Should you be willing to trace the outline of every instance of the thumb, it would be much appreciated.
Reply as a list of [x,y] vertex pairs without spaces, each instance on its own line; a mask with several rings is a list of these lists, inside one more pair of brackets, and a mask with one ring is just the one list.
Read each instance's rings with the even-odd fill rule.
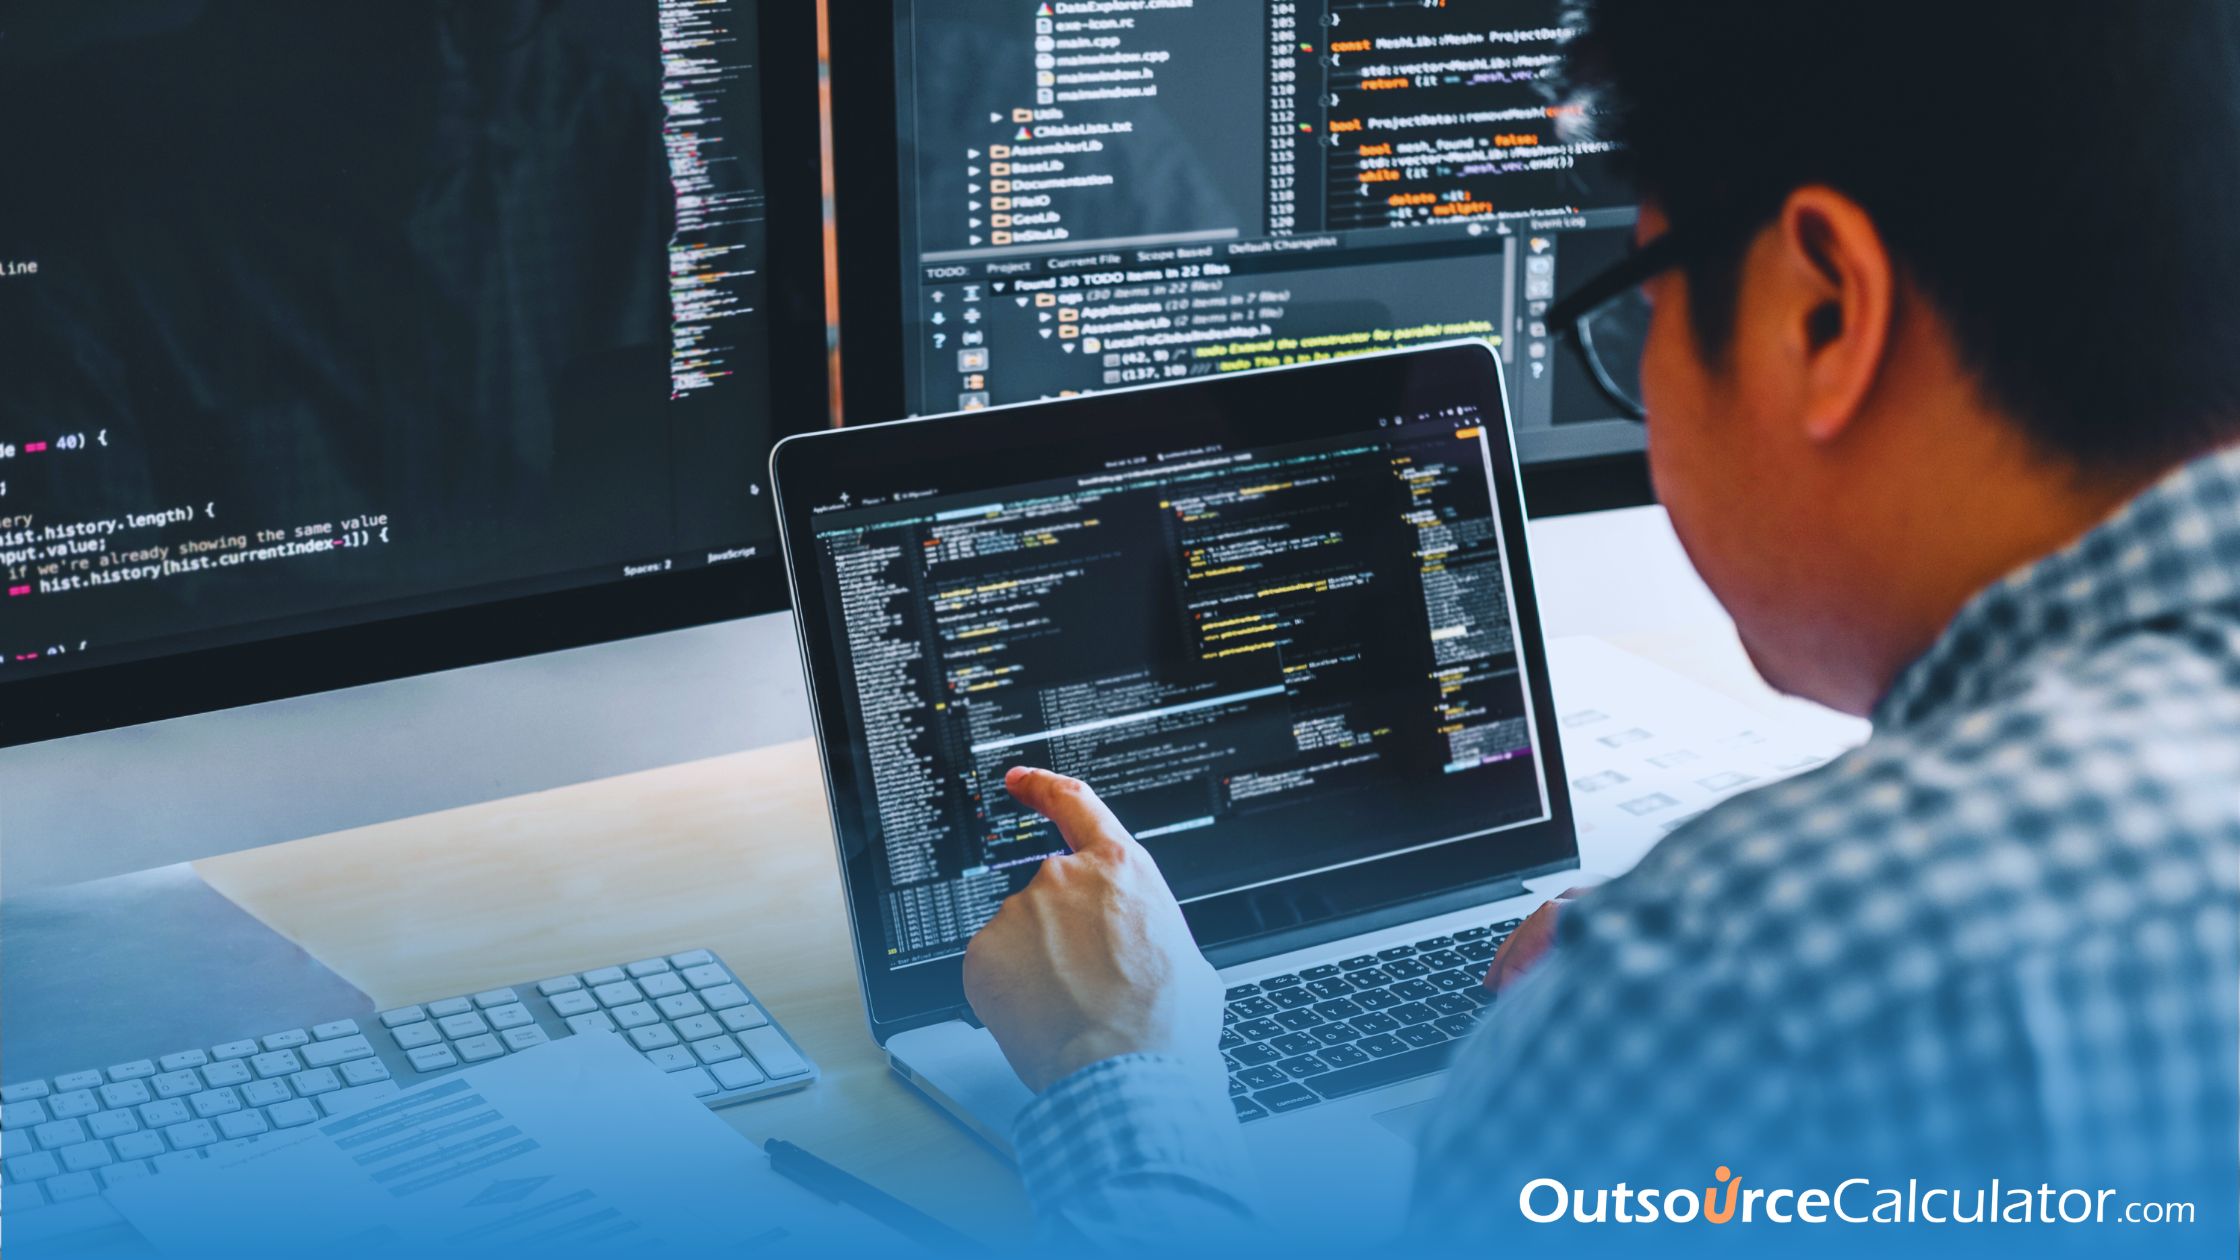
[[1101,844],[1128,846],[1136,843],[1106,805],[1086,783],[1047,770],[1019,767],[1006,772],[1005,787],[1017,801],[1056,824],[1072,851],[1081,852]]

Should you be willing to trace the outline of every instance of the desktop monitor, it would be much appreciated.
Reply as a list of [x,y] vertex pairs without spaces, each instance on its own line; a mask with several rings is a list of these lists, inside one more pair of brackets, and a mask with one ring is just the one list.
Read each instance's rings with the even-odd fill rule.
[[784,591],[764,466],[777,437],[827,422],[814,10],[785,0],[339,0],[299,7],[234,0],[25,7],[11,16],[0,49],[0,156],[10,188],[0,230],[0,738],[15,743],[781,609]]
[[1536,514],[1648,501],[1641,428],[1614,412],[1543,319],[1554,299],[1628,250],[1636,211],[1610,145],[1579,134],[1545,87],[1569,37],[1560,0],[1495,0],[1447,5],[1363,0],[1213,0],[1152,4],[1073,1],[893,0],[834,30],[832,55],[844,417],[850,422],[937,413],[1258,368],[1456,337],[1486,337],[1503,357],[1529,500]]

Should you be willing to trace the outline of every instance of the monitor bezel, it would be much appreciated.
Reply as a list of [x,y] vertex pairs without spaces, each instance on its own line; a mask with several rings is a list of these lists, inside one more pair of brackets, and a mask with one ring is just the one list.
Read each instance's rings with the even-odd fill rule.
[[[908,279],[901,214],[895,10],[889,3],[833,27],[829,43],[834,217],[840,242],[838,269],[841,421],[845,424],[873,423],[906,417],[903,304],[901,296]],[[1644,505],[1655,502],[1645,452],[1631,452],[1527,463],[1522,466],[1528,516],[1537,518]]]
[[[810,553],[814,503],[875,492],[886,477],[896,489],[925,484],[965,451],[977,465],[1078,445],[1082,433],[1116,436],[1171,430],[1178,441],[1202,434],[1210,412],[1219,411],[1241,446],[1268,445],[1296,437],[1292,419],[1306,409],[1364,416],[1472,394],[1486,400],[1490,473],[1510,563],[1511,594],[1542,760],[1548,817],[1501,831],[1497,843],[1461,841],[1193,903],[1184,913],[1218,964],[1336,939],[1443,908],[1490,902],[1528,878],[1578,866],[1577,836],[1569,797],[1497,356],[1481,341],[1325,361],[1321,363],[789,437],[773,449],[772,474],[818,751],[868,1022],[879,1042],[908,1029],[970,1014],[962,993],[961,959],[944,959],[894,971],[880,966],[877,856],[867,843],[840,659],[829,634],[831,611]],[[1052,408],[1066,408],[1065,423],[1050,423]]]
[[[653,575],[108,664],[0,681],[0,748],[697,626],[787,608],[783,566],[773,537],[768,554],[699,569]],[[763,0],[757,4],[765,176],[769,188],[799,190],[767,201],[770,363],[795,366],[770,381],[770,414],[778,437],[829,425],[824,232],[821,158],[818,6]]]

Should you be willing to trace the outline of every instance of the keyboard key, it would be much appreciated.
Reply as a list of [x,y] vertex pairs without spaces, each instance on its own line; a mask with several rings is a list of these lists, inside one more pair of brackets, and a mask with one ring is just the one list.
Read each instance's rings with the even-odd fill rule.
[[1253,1090],[1267,1089],[1281,1084],[1290,1079],[1278,1068],[1268,1064],[1246,1067],[1237,1073],[1237,1079]]
[[609,966],[581,973],[582,980],[585,985],[594,987],[626,981],[627,976],[622,968]]
[[625,1028],[635,1028],[660,1021],[660,1017],[650,1005],[640,1002],[614,1008],[608,1013],[618,1025]]
[[1304,987],[1318,998],[1327,1000],[1342,997],[1352,992],[1355,987],[1351,982],[1343,978],[1333,978],[1309,981]]
[[1301,982],[1300,977],[1295,974],[1286,973],[1263,978],[1260,983],[1264,991],[1271,992],[1284,987],[1297,985]]
[[1416,948],[1420,951],[1435,951],[1449,948],[1454,942],[1454,937],[1446,935],[1440,935],[1416,942]]
[[87,1134],[82,1120],[73,1118],[52,1121],[34,1128],[33,1134],[40,1147],[50,1150],[81,1143],[87,1140]]
[[1303,981],[1311,982],[1331,977],[1339,974],[1340,968],[1337,964],[1326,964],[1303,969],[1298,973]]
[[712,963],[715,959],[707,949],[695,949],[670,955],[669,960],[672,965],[681,969]]
[[1419,1002],[1437,994],[1441,990],[1423,979],[1412,979],[1393,984],[1390,991],[1404,1000],[1411,1002]]
[[593,993],[603,1006],[611,1008],[643,1001],[644,994],[634,983],[626,979],[595,987]]
[[512,987],[504,987],[481,992],[474,995],[473,1000],[476,1006],[485,1009],[519,1003],[519,994]]
[[1370,1061],[1371,1056],[1352,1045],[1337,1045],[1327,1047],[1319,1052],[1320,1057],[1334,1069],[1340,1069]]
[[1316,1004],[1312,1009],[1319,1015],[1328,1020],[1348,1019],[1363,1013],[1364,1008],[1347,998],[1338,998]]
[[1485,941],[1472,941],[1458,946],[1457,951],[1467,960],[1478,963],[1488,963],[1498,951],[1498,947],[1493,943]]
[[66,1169],[72,1171],[84,1171],[103,1166],[113,1162],[113,1156],[107,1143],[103,1141],[87,1141],[78,1144],[62,1148],[56,1152]]
[[391,1072],[387,1065],[378,1059],[356,1059],[341,1064],[340,1072],[346,1086],[358,1086],[391,1079]]
[[759,1007],[752,1004],[741,1006],[734,1006],[721,1011],[719,1018],[726,1029],[735,1032],[768,1024],[769,1020]]
[[441,1030],[432,1022],[423,1021],[404,1025],[394,1028],[391,1034],[398,1047],[408,1051],[421,1047],[442,1042]]
[[143,1105],[137,1109],[142,1125],[147,1128],[154,1129],[162,1128],[188,1120],[191,1115],[186,1102],[181,1099],[166,1099]]
[[1319,1042],[1304,1033],[1288,1033],[1272,1039],[1268,1043],[1283,1055],[1292,1056],[1308,1053],[1319,1047]]
[[657,998],[687,991],[687,982],[679,975],[673,972],[664,972],[639,978],[637,982],[647,997]]
[[533,1016],[523,1004],[513,1003],[490,1008],[484,1013],[491,1027],[501,1031],[535,1023]]
[[680,1046],[673,1046],[654,1050],[646,1053],[646,1058],[656,1066],[665,1071],[674,1072],[697,1066],[697,1061],[690,1051]]
[[702,989],[724,985],[731,983],[731,978],[723,968],[711,963],[685,969],[682,974],[684,979],[695,989]]
[[184,1069],[161,1074],[151,1080],[156,1096],[163,1098],[182,1097],[203,1090],[206,1086],[199,1073],[190,1069]]
[[1348,1096],[1442,1070],[1451,1059],[1452,1042],[1378,1059],[1308,1078],[1302,1083],[1321,1098],[1334,1099]]
[[1319,1074],[1330,1070],[1330,1066],[1316,1054],[1308,1053],[1281,1060],[1275,1066],[1296,1079]]
[[480,1013],[466,1012],[439,1018],[437,1024],[447,1038],[454,1040],[482,1035],[489,1032],[489,1025]]
[[308,1097],[340,1089],[343,1084],[333,1068],[316,1068],[296,1073],[288,1079],[299,1096]]
[[27,1128],[48,1122],[51,1118],[43,1103],[32,1098],[0,1105],[0,1126],[9,1129]]
[[9,1158],[23,1154],[27,1154],[37,1149],[37,1144],[29,1129],[19,1129],[0,1132],[0,1158]]
[[90,1197],[100,1192],[92,1172],[68,1172],[50,1179],[42,1185],[43,1190],[53,1202],[60,1203],[76,1199]]
[[1233,1003],[1228,1007],[1244,1019],[1260,1018],[1273,1014],[1280,1008],[1263,996],[1251,996]]
[[360,1033],[360,1027],[354,1019],[344,1019],[314,1025],[311,1030],[314,1039],[322,1041],[347,1037]]
[[1447,1015],[1435,1021],[1433,1026],[1455,1038],[1465,1037],[1473,1030],[1475,1023],[1475,1015]]
[[114,1138],[138,1130],[140,1126],[136,1112],[126,1109],[101,1111],[85,1118],[84,1122],[92,1137],[102,1139]]
[[1232,1003],[1240,999],[1261,993],[1260,986],[1254,983],[1248,983],[1227,988],[1224,995],[1225,1000]]
[[315,1101],[327,1118],[334,1118],[361,1110],[395,1096],[400,1092],[400,1087],[391,1081],[349,1088],[320,1095]]
[[307,1030],[299,1028],[270,1034],[262,1038],[263,1048],[268,1051],[291,1050],[306,1044],[312,1039]]
[[416,1070],[423,1073],[431,1072],[457,1066],[459,1060],[448,1045],[437,1044],[417,1048],[408,1052],[408,1059]]
[[690,1016],[676,1020],[674,1026],[678,1035],[687,1041],[694,1041],[717,1035],[723,1031],[720,1023],[714,1016],[702,1014]]
[[749,1003],[751,1000],[744,990],[735,984],[727,984],[713,987],[700,992],[699,997],[710,1010],[721,1010]]
[[580,979],[573,975],[566,975],[540,981],[537,987],[540,993],[549,998],[565,992],[580,991],[583,987]]
[[452,997],[425,1004],[429,1018],[441,1019],[445,1017],[467,1013],[473,1009],[473,1003],[467,997]]
[[1412,1047],[1423,1048],[1435,1045],[1450,1040],[1446,1033],[1431,1024],[1416,1024],[1399,1030],[1395,1035]]
[[57,1075],[54,1079],[54,1086],[57,1091],[79,1091],[90,1090],[102,1084],[104,1079],[100,1071],[90,1070],[83,1070]]
[[729,1035],[718,1035],[691,1042],[691,1048],[703,1064],[712,1064],[738,1058],[743,1052],[738,1043]]
[[244,1102],[251,1106],[261,1107],[288,1100],[294,1095],[284,1079],[254,1081],[240,1087],[240,1092]]
[[1362,955],[1344,959],[1340,961],[1339,965],[1342,970],[1349,973],[1360,969],[1374,966],[1377,960],[1373,955]]
[[739,1039],[764,1071],[773,1078],[782,1078],[807,1073],[810,1069],[808,1064],[786,1041],[775,1027],[765,1026],[740,1032]]
[[303,1048],[301,1055],[307,1065],[314,1067],[332,1066],[350,1060],[369,1057],[376,1053],[363,1035],[350,1035],[331,1040],[315,1042]]
[[0,1105],[20,1103],[46,1097],[51,1092],[50,1087],[45,1080],[32,1080],[0,1087]]
[[218,1044],[212,1047],[211,1057],[220,1061],[247,1058],[259,1053],[261,1047],[252,1038]]
[[1294,1110],[1320,1101],[1317,1095],[1297,1083],[1288,1083],[1256,1094],[1252,1098],[1271,1111],[1280,1113]]
[[1484,975],[1482,969],[1471,968],[1464,970],[1452,970],[1435,973],[1427,979],[1438,990],[1444,992],[1456,992],[1482,986]]
[[1280,1025],[1269,1019],[1257,1019],[1240,1024],[1235,1028],[1239,1035],[1255,1041],[1265,1040],[1280,1035],[1286,1030]]
[[1310,1035],[1314,1037],[1325,1047],[1337,1045],[1353,1040],[1360,1036],[1359,1032],[1348,1024],[1343,1022],[1330,1022],[1310,1030]]
[[311,1123],[320,1118],[318,1110],[312,1102],[301,1100],[293,1100],[272,1105],[268,1113],[270,1123],[276,1128],[289,1128]]
[[1477,1003],[1463,993],[1445,992],[1436,995],[1426,1000],[1425,1005],[1442,1015],[1474,1015],[1478,1008]]
[[139,1079],[129,1079],[102,1086],[99,1093],[104,1106],[108,1108],[130,1107],[149,1101],[153,1096],[146,1081]]
[[104,1189],[109,1188],[133,1178],[152,1174],[153,1168],[144,1160],[132,1160],[114,1164],[101,1170],[98,1175]]
[[304,1065],[298,1055],[291,1049],[280,1049],[256,1056],[249,1061],[258,1076],[268,1078],[289,1075],[301,1071]]
[[152,1060],[141,1059],[111,1066],[107,1070],[108,1079],[117,1082],[140,1079],[152,1076],[158,1071]]
[[704,1012],[708,1008],[696,994],[684,993],[659,999],[655,1004],[665,1016],[671,1019],[679,1019]]
[[[251,1060],[235,1059],[221,1059],[198,1070],[207,1087],[215,1088],[241,1084],[253,1078]],[[292,1052],[284,1051],[276,1053],[288,1055],[292,1058]]]
[[1373,1056],[1381,1058],[1404,1053],[1409,1050],[1409,1045],[1390,1033],[1382,1033],[1364,1038],[1353,1044],[1358,1048],[1365,1051]]
[[550,1038],[541,1027],[533,1025],[510,1029],[501,1034],[501,1038],[511,1050],[520,1051],[548,1042]]
[[1401,959],[1383,963],[1381,968],[1386,975],[1396,980],[1401,980],[1423,976],[1431,969],[1416,959]]
[[707,1097],[719,1092],[719,1087],[705,1068],[692,1067],[677,1071],[672,1078],[696,1097]]
[[1460,954],[1450,949],[1443,948],[1419,955],[1420,961],[1435,971],[1452,969],[1465,965],[1467,960]]
[[1464,942],[1481,939],[1490,934],[1491,928],[1487,926],[1481,926],[1461,930],[1454,933],[1455,941]]
[[455,1048],[462,1059],[471,1063],[502,1056],[506,1051],[504,1045],[494,1036],[484,1034],[463,1039],[455,1043]]
[[1310,1005],[1319,999],[1315,995],[1304,988],[1295,986],[1274,991],[1270,996],[1270,1000],[1279,1008],[1290,1009]]
[[218,1140],[217,1132],[208,1120],[196,1119],[169,1126],[164,1131],[164,1135],[175,1149],[182,1150],[205,1146]]
[[205,1119],[240,1110],[243,1104],[238,1093],[234,1088],[205,1091],[192,1096],[187,1100],[197,1115]]
[[633,1045],[641,1051],[647,1051],[678,1044],[680,1038],[667,1025],[658,1023],[630,1030],[628,1036]]
[[1265,1041],[1244,1046],[1235,1051],[1233,1057],[1240,1063],[1248,1066],[1273,1062],[1282,1055]]
[[75,1118],[91,1114],[102,1108],[90,1088],[81,1088],[55,1094],[45,1101],[46,1108],[51,1115],[59,1119]]
[[617,1031],[617,1026],[607,1013],[602,1011],[595,1011],[570,1017],[566,1021],[572,1032],[579,1034],[595,1032],[613,1033]]
[[1249,1097],[1239,1097],[1231,1099],[1240,1123],[1264,1118],[1270,1114],[1266,1108]]
[[149,1159],[165,1153],[167,1146],[159,1134],[143,1131],[136,1131],[117,1137],[113,1142],[113,1148],[120,1159],[133,1161]]
[[1310,1007],[1302,1007],[1297,1009],[1279,1012],[1275,1019],[1278,1024],[1291,1031],[1303,1031],[1323,1022],[1323,1018]]
[[427,1018],[425,1010],[420,1005],[412,1005],[383,1012],[380,1017],[381,1021],[385,1026],[393,1029],[401,1026],[423,1021]]
[[267,1132],[270,1126],[265,1116],[259,1111],[249,1110],[226,1115],[219,1118],[217,1124],[219,1131],[225,1138],[234,1139],[251,1137]]
[[559,993],[550,999],[550,1004],[555,1012],[564,1018],[568,1018],[600,1009],[596,999],[587,992],[577,991]]
[[1408,945],[1402,945],[1385,949],[1378,952],[1378,958],[1385,962],[1412,957],[1416,952],[1415,947]]
[[720,1086],[727,1090],[743,1089],[762,1082],[768,1078],[751,1060],[743,1057],[713,1064],[710,1070]]
[[672,966],[666,958],[652,958],[629,963],[626,968],[627,973],[633,978],[641,978],[658,973],[669,972]]
[[1427,1023],[1436,1018],[1436,1013],[1420,1002],[1409,1002],[1392,1008],[1389,1013],[1403,1024],[1418,1024]]
[[[57,1155],[43,1151],[8,1158],[5,1162],[6,1171],[16,1184],[52,1177],[62,1170]],[[8,1188],[13,1193],[14,1185]]]

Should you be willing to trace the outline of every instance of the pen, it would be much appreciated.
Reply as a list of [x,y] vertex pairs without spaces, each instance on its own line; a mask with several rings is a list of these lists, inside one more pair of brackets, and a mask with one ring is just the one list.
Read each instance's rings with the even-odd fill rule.
[[824,1198],[854,1208],[933,1249],[946,1252],[978,1250],[972,1240],[866,1182],[791,1143],[771,1138],[764,1145],[774,1171]]

